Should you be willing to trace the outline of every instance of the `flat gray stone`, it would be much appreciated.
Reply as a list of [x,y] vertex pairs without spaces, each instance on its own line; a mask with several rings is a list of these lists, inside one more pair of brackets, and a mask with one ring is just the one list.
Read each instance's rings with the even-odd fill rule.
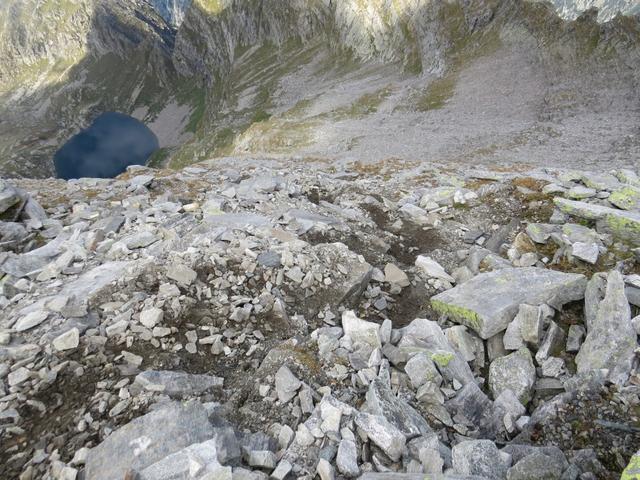
[[127,273],[136,263],[132,261],[114,261],[112,262],[107,262],[83,274],[76,280],[66,285],[60,293],[61,295],[65,295],[79,299],[90,303],[95,299],[108,287],[114,282],[124,277]]
[[214,376],[190,374],[184,372],[148,370],[140,373],[135,378],[133,385],[150,392],[156,392],[165,394],[171,397],[181,397],[191,395],[199,395],[213,388],[221,388],[224,382],[223,378]]
[[86,479],[122,480],[129,469],[140,471],[164,458],[189,446],[209,440],[214,436],[214,430],[209,421],[207,409],[198,402],[179,403],[171,402],[132,421],[114,432],[89,452],[86,463]]
[[73,328],[55,338],[52,342],[54,348],[59,351],[64,351],[74,349],[78,347],[79,343],[80,332],[78,328]]
[[[232,467],[224,467],[218,462],[217,453],[217,440],[213,439],[205,442],[191,445],[179,451],[174,453],[147,467],[139,473],[139,480],[178,480],[194,478],[192,474],[193,470],[198,472],[198,478],[205,474],[213,474],[222,475],[228,472],[230,478]],[[226,478],[221,476],[215,478]]]
[[533,267],[525,268],[507,268],[492,272],[480,274],[465,283],[431,298],[431,305],[435,310],[476,331],[483,339],[487,339],[506,329],[517,313],[521,304],[538,305],[545,303],[557,308],[568,302],[583,299],[587,280],[584,275],[565,273]]
[[607,369],[609,373],[608,378],[614,383],[623,384],[627,379],[632,368],[635,350],[637,346],[637,336],[631,320],[631,313],[629,303],[625,294],[624,280],[620,272],[613,270],[607,277],[606,295],[599,305],[595,319],[587,327],[587,336],[576,357],[577,373],[586,373],[592,370]]
[[591,243],[575,242],[571,247],[571,253],[574,257],[593,265],[597,262],[599,255],[599,249],[597,243]]
[[22,332],[28,330],[37,326],[41,324],[50,315],[47,311],[38,310],[28,314],[17,321],[13,328],[17,332]]

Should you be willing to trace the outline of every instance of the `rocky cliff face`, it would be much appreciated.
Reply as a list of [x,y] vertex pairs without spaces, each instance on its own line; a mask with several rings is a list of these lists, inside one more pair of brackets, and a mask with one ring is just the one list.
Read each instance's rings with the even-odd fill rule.
[[553,3],[563,18],[573,19],[585,11],[591,8],[597,8],[599,13],[598,17],[600,21],[607,21],[613,18],[620,13],[626,15],[631,15],[640,13],[640,4],[635,0],[554,0]]
[[[51,175],[51,156],[56,147],[102,111],[117,110],[143,120],[158,135],[162,148],[152,160],[152,165],[184,165],[210,156],[256,154],[367,158],[370,152],[402,158],[467,158],[481,153],[497,160],[548,157],[562,150],[563,136],[581,138],[602,123],[617,125],[601,138],[588,140],[590,149],[613,159],[638,149],[637,142],[629,139],[635,102],[625,100],[637,83],[638,21],[628,18],[601,25],[589,14],[571,22],[562,22],[547,5],[509,0],[483,0],[440,2],[397,0],[344,1],[316,0],[276,1],[202,0],[154,3],[94,0],[13,0],[2,4],[2,76],[0,82],[0,150],[2,170],[10,174]],[[595,104],[611,113],[597,117],[589,114]],[[390,143],[384,121],[401,137]],[[461,139],[454,124],[463,120],[466,137]],[[44,19],[45,28],[38,28],[30,10]],[[437,136],[432,125],[452,125]],[[492,85],[499,85],[508,94],[500,96]],[[25,17],[19,24],[8,19]]]
[[150,2],[156,10],[168,23],[175,27],[179,27],[183,21],[186,13],[191,3],[191,0],[150,0]]

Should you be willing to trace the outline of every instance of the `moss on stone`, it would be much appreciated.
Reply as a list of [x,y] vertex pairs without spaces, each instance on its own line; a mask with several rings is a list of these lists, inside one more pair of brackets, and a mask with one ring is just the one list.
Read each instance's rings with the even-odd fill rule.
[[634,208],[640,204],[640,190],[636,188],[632,187],[626,187],[619,190],[612,192],[608,200],[613,204],[622,209],[629,210]]
[[625,216],[612,214],[608,214],[605,218],[606,225],[610,230],[613,236],[620,239],[628,241],[633,245],[640,245],[640,220],[636,220]]
[[437,300],[432,299],[430,302],[433,309],[439,313],[447,316],[468,326],[477,332],[481,331],[483,324],[482,318],[475,311],[462,307],[450,304]]
[[628,465],[622,473],[620,480],[640,480],[640,452],[639,452],[632,456]]
[[442,367],[446,367],[452,361],[455,356],[454,354],[450,352],[439,351],[432,354],[431,358],[438,366]]

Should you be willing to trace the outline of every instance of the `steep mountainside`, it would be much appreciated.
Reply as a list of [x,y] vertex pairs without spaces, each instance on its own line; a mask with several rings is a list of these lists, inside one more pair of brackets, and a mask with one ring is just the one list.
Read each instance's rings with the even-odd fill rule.
[[597,8],[599,11],[599,20],[604,21],[612,19],[619,13],[630,15],[640,13],[640,3],[636,0],[553,0],[554,5],[558,10],[561,16],[565,18],[574,19],[581,13],[591,8]]
[[183,20],[187,10],[191,4],[191,0],[149,0],[149,2],[167,22],[175,27],[180,26]]
[[[482,159],[492,161],[554,162],[560,155],[567,163],[584,161],[587,151],[593,158],[623,161],[640,151],[637,122],[639,106],[637,91],[640,36],[637,18],[623,17],[601,25],[590,12],[571,22],[563,22],[548,4],[506,0],[482,0],[441,2],[397,0],[309,0],[283,1],[194,0],[184,12],[185,3],[153,1],[157,11],[143,1],[69,0],[9,0],[0,11],[2,66],[0,87],[0,163],[4,172],[22,175],[51,175],[51,156],[57,146],[103,111],[116,110],[143,120],[158,136],[162,149],[151,159],[152,165],[180,166],[214,156],[265,155],[323,158],[333,161],[363,161],[396,158],[408,161]],[[27,11],[37,11],[47,27],[40,29]],[[26,17],[20,24],[8,20]]]

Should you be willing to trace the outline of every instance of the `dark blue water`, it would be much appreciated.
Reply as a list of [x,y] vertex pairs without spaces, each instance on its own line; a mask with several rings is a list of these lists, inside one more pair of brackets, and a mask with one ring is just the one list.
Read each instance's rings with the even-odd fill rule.
[[59,178],[70,179],[87,177],[106,178],[112,178],[125,171],[129,165],[144,165],[152,153],[159,148],[158,140],[152,131],[141,122],[127,115],[112,112],[108,112],[97,117],[90,127],[74,136],[62,147],[58,150],[54,157],[55,168]]

